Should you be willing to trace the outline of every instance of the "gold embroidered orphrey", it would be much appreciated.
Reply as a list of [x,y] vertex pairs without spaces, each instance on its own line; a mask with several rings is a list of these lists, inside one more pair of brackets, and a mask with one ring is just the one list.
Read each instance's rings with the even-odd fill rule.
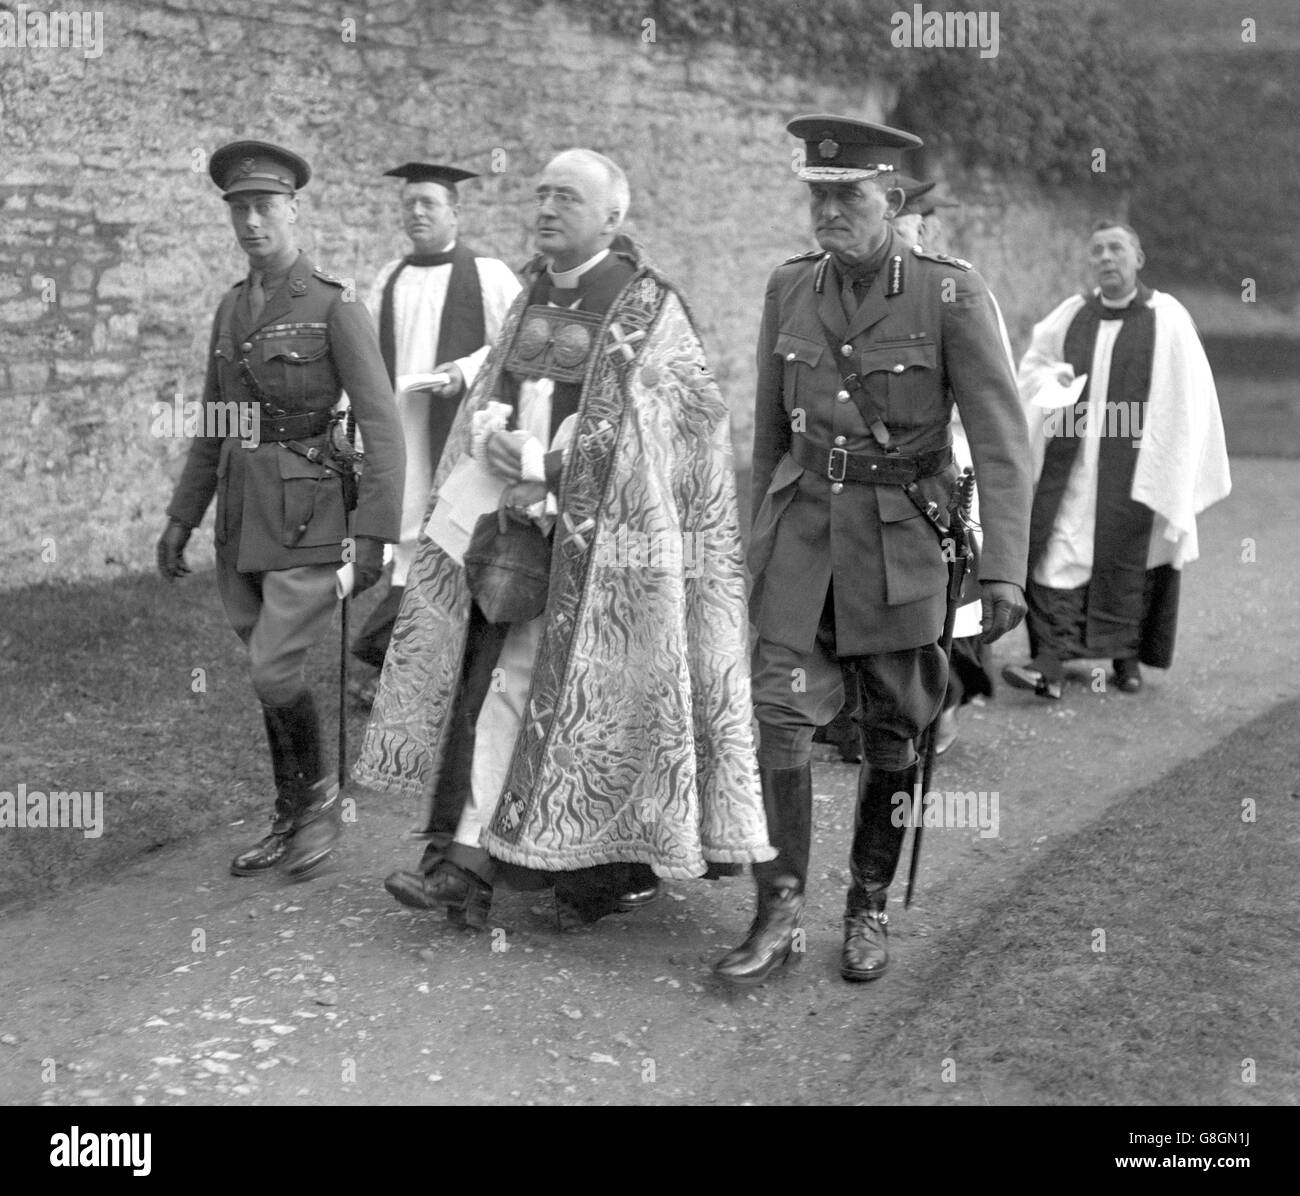
[[505,364],[506,370],[519,377],[533,378],[546,377],[559,382],[575,383],[583,380],[595,335],[603,321],[600,315],[579,310],[532,304],[524,312],[519,332],[510,347]]

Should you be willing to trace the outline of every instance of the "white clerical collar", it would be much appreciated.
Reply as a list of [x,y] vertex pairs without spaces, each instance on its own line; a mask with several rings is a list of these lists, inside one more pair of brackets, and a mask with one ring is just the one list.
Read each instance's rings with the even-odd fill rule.
[[582,264],[568,271],[556,272],[548,266],[548,273],[554,287],[561,289],[575,289],[581,276],[597,265],[607,257],[610,251],[606,248]]
[[1109,300],[1099,291],[1098,296],[1102,305],[1108,308],[1115,309],[1120,309],[1128,306],[1138,294],[1138,288],[1134,286],[1134,289],[1125,296],[1116,300]]

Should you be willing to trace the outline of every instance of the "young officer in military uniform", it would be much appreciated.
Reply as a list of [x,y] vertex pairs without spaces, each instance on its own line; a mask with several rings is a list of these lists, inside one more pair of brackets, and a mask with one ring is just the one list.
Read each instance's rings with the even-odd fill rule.
[[306,654],[330,629],[347,528],[341,463],[327,432],[333,408],[346,387],[367,454],[352,526],[357,593],[375,582],[381,573],[384,544],[398,539],[404,463],[402,435],[372,319],[340,281],[316,268],[296,246],[297,191],[308,182],[311,168],[299,155],[263,142],[244,140],[214,152],[208,169],[228,205],[237,240],[249,259],[250,275],[225,295],[214,319],[204,391],[205,411],[217,403],[236,403],[252,417],[242,423],[243,434],[195,438],[167,512],[170,520],[158,544],[158,568],[168,580],[187,574],[182,549],[217,493],[215,530],[217,580],[227,618],[248,648],[254,689],[262,703],[277,794],[270,834],[231,862],[234,875],[253,875],[277,866],[301,880],[324,862],[338,836],[337,787],[326,764],[316,707],[305,678]]
[[906,828],[894,816],[896,792],[911,798],[919,772],[915,742],[940,708],[948,668],[940,646],[948,572],[937,531],[913,500],[945,512],[956,477],[949,440],[950,410],[955,399],[969,435],[983,505],[984,547],[980,569],[985,640],[991,642],[1019,623],[1026,607],[1017,578],[1024,577],[1031,480],[1026,430],[987,288],[968,263],[913,249],[886,224],[906,197],[892,180],[902,149],[922,144],[912,134],[836,116],[808,116],[786,126],[807,144],[800,179],[810,184],[810,207],[820,251],[789,259],[769,280],[759,343],[754,453],[754,518],[749,553],[752,619],[757,629],[752,691],[760,729],[759,766],[774,862],[754,865],[759,908],[746,941],[716,964],[716,974],[735,983],[756,983],[789,960],[803,912],[811,830],[811,741],[814,728],[830,720],[844,701],[841,668],[858,686],[864,760],[859,781],[841,972],[847,980],[874,980],[887,967],[886,904]]

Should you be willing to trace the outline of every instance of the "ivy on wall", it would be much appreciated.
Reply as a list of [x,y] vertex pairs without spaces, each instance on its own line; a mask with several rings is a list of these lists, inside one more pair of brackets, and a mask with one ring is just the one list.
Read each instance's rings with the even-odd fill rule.
[[[959,0],[816,0],[548,0],[584,16],[603,32],[682,47],[705,40],[733,44],[760,74],[786,73],[842,86],[874,77],[892,84],[899,98],[888,119],[924,138],[927,147],[950,160],[1051,189],[1109,188],[1132,199],[1133,218],[1147,225],[1167,276],[1236,288],[1245,274],[1259,279],[1273,302],[1288,302],[1300,293],[1300,252],[1291,217],[1300,170],[1294,151],[1294,104],[1289,97],[1298,57],[1287,49],[1300,34],[1300,9],[1262,21],[1259,46],[1244,46],[1239,15],[1215,0],[988,0],[988,8],[958,8]],[[978,47],[895,45],[916,21],[919,9],[923,21],[948,11],[997,15],[997,54],[982,53]]]
[[969,165],[1016,172],[1050,186],[1097,176],[1096,149],[1104,150],[1106,182],[1128,186],[1140,175],[1143,163],[1171,151],[1190,137],[1195,118],[1170,71],[1097,0],[1008,0],[981,11],[983,34],[997,33],[983,47],[927,45],[945,11],[961,12],[949,0],[919,5],[892,0],[818,0],[817,4],[777,0],[561,0],[566,7],[584,12],[600,30],[671,44],[705,39],[730,43],[766,65],[804,77],[814,73],[827,82],[849,83],[877,73],[898,87],[899,101],[892,118]]

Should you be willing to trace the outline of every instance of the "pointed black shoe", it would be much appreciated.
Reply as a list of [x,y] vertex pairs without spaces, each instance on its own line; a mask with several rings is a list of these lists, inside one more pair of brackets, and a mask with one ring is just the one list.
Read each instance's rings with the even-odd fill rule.
[[493,897],[493,887],[470,870],[444,859],[430,873],[395,872],[385,879],[384,886],[399,902],[411,908],[423,910],[446,908],[448,919],[456,924],[481,929],[487,925]]
[[623,889],[615,899],[616,910],[620,912],[631,912],[650,904],[659,896],[661,889],[660,880],[649,865],[638,863],[627,864],[627,874]]
[[1002,671],[1003,680],[1014,687],[1032,692],[1038,696],[1052,700],[1060,700],[1062,696],[1062,686],[1060,680],[1050,680],[1043,674],[1031,666],[1018,666],[1010,665],[1004,667]]
[[1137,693],[1143,688],[1143,681],[1139,661],[1135,658],[1114,659],[1115,682],[1118,689],[1125,693]]
[[554,889],[556,902],[557,922],[562,930],[596,922],[608,915],[620,911],[620,899],[633,889],[629,880],[629,866],[622,864],[608,864],[591,866],[556,874]]
[[384,888],[400,903],[409,908],[424,910],[432,910],[440,907],[443,903],[426,890],[427,873],[402,870],[396,870],[384,879]]

